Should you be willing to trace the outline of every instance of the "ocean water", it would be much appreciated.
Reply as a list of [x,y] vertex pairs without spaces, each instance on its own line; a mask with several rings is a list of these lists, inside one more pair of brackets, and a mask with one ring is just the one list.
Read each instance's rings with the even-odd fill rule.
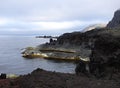
[[19,75],[26,74],[30,73],[31,72],[37,68],[41,68],[45,70],[52,71],[68,73],[74,73],[74,71],[76,64],[73,62],[56,61],[52,60],[47,60],[42,58],[30,59],[23,58],[21,54],[21,49],[22,49],[29,46],[36,46],[40,44],[42,44],[49,41],[49,39],[35,38],[35,36],[0,36],[0,73],[15,74]]

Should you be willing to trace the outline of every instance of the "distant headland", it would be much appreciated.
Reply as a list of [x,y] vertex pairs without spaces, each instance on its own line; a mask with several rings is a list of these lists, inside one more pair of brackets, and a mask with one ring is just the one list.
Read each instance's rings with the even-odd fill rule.
[[42,36],[36,36],[36,38],[58,38],[58,36],[49,36],[46,35]]

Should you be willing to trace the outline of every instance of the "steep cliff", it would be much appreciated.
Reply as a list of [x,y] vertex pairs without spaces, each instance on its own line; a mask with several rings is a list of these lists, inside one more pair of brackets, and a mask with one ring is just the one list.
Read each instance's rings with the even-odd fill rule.
[[107,24],[108,29],[109,28],[115,28],[120,27],[120,9],[118,10],[114,13],[113,19]]

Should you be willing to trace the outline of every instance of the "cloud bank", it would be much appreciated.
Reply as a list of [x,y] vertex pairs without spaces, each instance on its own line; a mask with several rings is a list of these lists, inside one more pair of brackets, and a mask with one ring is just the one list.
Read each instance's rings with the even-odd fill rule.
[[36,31],[36,33],[40,32],[53,31],[53,33],[55,33],[54,31],[57,31],[61,33],[65,31],[73,31],[76,29],[73,29],[81,26],[82,27],[86,25],[94,24],[99,23],[105,23],[109,21],[112,18],[114,11],[120,8],[119,4],[120,2],[120,0],[58,0],[60,1],[56,0],[1,0],[0,3],[0,31],[13,32],[17,32],[17,31],[22,33],[24,32],[28,33],[31,32]]

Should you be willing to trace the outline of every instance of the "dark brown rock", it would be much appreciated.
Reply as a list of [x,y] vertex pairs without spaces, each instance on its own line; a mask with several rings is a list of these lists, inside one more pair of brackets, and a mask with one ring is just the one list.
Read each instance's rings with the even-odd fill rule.
[[1,73],[0,78],[1,79],[6,79],[6,74],[5,73]]

